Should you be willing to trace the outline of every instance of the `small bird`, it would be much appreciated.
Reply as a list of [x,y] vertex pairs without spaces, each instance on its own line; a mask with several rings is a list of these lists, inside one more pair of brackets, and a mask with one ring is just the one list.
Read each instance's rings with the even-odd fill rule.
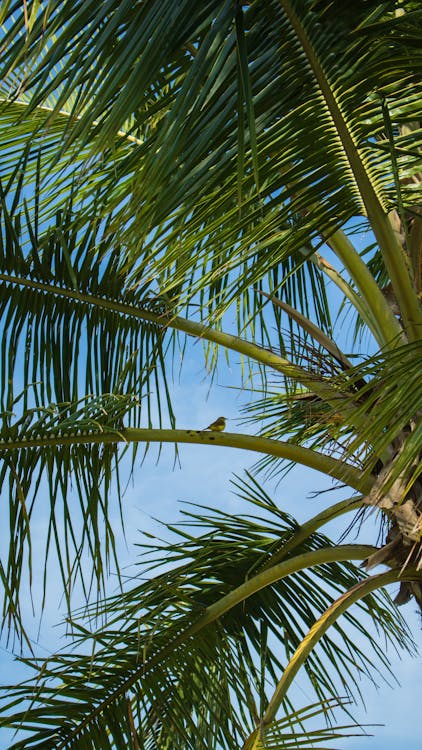
[[226,426],[226,417],[222,416],[220,416],[213,422],[207,427],[203,429],[206,430],[217,431],[219,432],[224,430]]

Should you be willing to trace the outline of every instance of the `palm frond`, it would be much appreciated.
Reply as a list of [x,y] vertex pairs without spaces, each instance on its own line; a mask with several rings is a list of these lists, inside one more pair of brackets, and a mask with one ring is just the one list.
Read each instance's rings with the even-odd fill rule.
[[[128,284],[127,251],[119,244],[107,225],[97,221],[80,232],[73,226],[74,194],[70,193],[64,210],[58,211],[50,225],[38,227],[39,217],[17,207],[21,198],[22,184],[2,193],[0,256],[3,334],[1,378],[2,403],[6,409],[13,400],[13,390],[9,393],[18,359],[24,362],[21,385],[26,388],[31,384],[35,403],[74,401],[88,393],[133,393],[143,397],[142,385],[165,376],[164,365],[165,351],[162,330],[147,322],[135,321],[125,314],[109,314],[105,308],[99,309],[95,301],[112,299],[136,307],[152,307],[158,312],[159,301],[154,305],[155,296],[148,283],[133,291]],[[147,386],[145,390],[149,414],[155,408]],[[156,408],[160,414],[160,391],[156,388]],[[59,293],[66,288],[71,293],[64,300]]]
[[[293,714],[288,715],[274,722],[265,732],[259,729],[255,730],[255,733],[245,745],[245,749],[268,750],[287,750],[301,748],[308,750],[323,743],[330,742],[343,738],[354,736],[368,736],[367,732],[361,727],[355,724],[340,726],[334,723],[329,727],[307,730],[306,725],[307,720],[315,718],[329,710],[336,708],[336,704],[344,709],[344,704],[340,700],[334,699],[326,703],[314,704],[306,707]],[[300,719],[302,729],[299,737],[295,726],[298,719]],[[329,750],[326,745],[320,750]]]
[[[80,643],[78,653],[58,654],[41,664],[31,658],[28,663],[41,672],[33,682],[14,688],[3,711],[2,725],[26,728],[32,733],[13,747],[30,748],[42,741],[45,748],[113,747],[123,743],[136,747],[132,732],[135,725],[138,747],[195,747],[208,736],[211,747],[233,747],[233,736],[239,745],[252,732],[267,704],[267,693],[319,613],[323,613],[332,599],[326,585],[330,579],[332,592],[343,592],[362,579],[362,574],[350,563],[329,563],[282,578],[227,610],[225,615],[210,623],[204,616],[216,602],[246,581],[253,581],[256,571],[295,533],[296,521],[280,510],[251,477],[239,485],[243,499],[252,501],[251,514],[234,517],[222,512],[187,513],[186,524],[168,527],[175,539],[167,544],[153,541],[144,545],[147,558],[142,567],[158,569],[130,590],[92,609],[92,617],[108,617],[103,626],[91,633],[82,620],[73,622]],[[332,634],[323,636],[321,657],[315,650],[304,667],[320,701],[331,698],[337,681],[351,698],[363,674],[372,679],[388,668],[388,659],[370,630],[370,621],[384,627],[394,646],[412,648],[403,621],[391,618],[391,605],[386,594],[371,594],[359,604],[359,614],[346,613],[344,624],[336,623]],[[298,560],[305,550],[323,550],[331,543],[319,533],[313,533],[294,550]],[[356,646],[357,633],[371,646],[373,659]],[[15,705],[23,702],[27,708],[15,713]],[[289,698],[283,708],[287,715],[292,709]],[[195,525],[202,533],[195,537]]]
[[[27,409],[19,419],[14,419],[9,411],[0,414],[2,440],[6,443],[15,439],[38,437],[39,447],[16,450],[2,451],[0,477],[3,498],[8,494],[9,515],[7,520],[9,545],[4,554],[4,597],[2,624],[12,625],[15,614],[20,612],[21,583],[27,565],[30,587],[32,587],[33,563],[32,527],[37,523],[39,508],[45,492],[50,500],[44,510],[48,519],[44,525],[44,533],[37,532],[36,554],[44,560],[42,601],[44,605],[48,570],[53,556],[57,563],[68,608],[75,583],[79,581],[84,594],[88,599],[91,591],[103,587],[108,572],[112,566],[118,570],[113,528],[110,519],[110,496],[117,496],[116,508],[122,514],[118,464],[122,454],[116,446],[90,442],[83,446],[71,444],[48,447],[45,439],[52,436],[102,435],[105,430],[119,435],[125,421],[133,418],[134,412],[139,412],[140,403],[131,396],[109,394],[85,399],[79,404],[70,403]],[[87,558],[92,563],[87,567]]]
[[[193,13],[189,3],[180,4],[175,16],[172,3],[160,3],[160,13],[152,0],[133,11],[131,2],[73,8],[70,16],[68,5],[49,6],[47,27],[42,2],[34,11],[34,22],[29,30],[22,19],[9,27],[3,71],[15,65],[15,78],[24,80],[30,113],[54,95],[56,112],[74,96],[64,149],[80,142],[103,152],[103,195],[107,197],[107,211],[116,210],[115,222],[139,262],[136,274],[159,274],[161,291],[177,296],[188,284],[190,297],[208,287],[203,314],[220,314],[235,296],[249,297],[251,288],[304,246],[328,236],[352,216],[369,213],[375,232],[384,231],[382,245],[394,240],[379,212],[395,206],[393,171],[389,151],[378,148],[371,135],[385,124],[378,89],[387,92],[392,122],[417,120],[417,58],[401,54],[414,14],[411,3],[404,19],[394,19],[392,2],[353,14],[296,3],[278,2],[252,3],[241,10],[227,2],[201,4]],[[134,118],[143,119],[144,138],[122,149],[110,145],[120,129]],[[402,176],[408,175],[417,161],[411,154],[416,135],[402,134],[396,162]],[[156,116],[156,105],[146,105],[152,90],[163,92],[160,122],[148,131],[148,120]],[[91,42],[82,67],[78,61],[88,38]],[[417,184],[406,204],[417,202]],[[53,73],[52,59],[59,68]],[[47,122],[56,120],[49,112]],[[321,309],[327,308],[321,296]]]
[[[25,186],[18,173],[1,189],[0,226],[0,320],[1,328],[0,361],[0,394],[1,430],[3,441],[22,438],[101,431],[144,424],[159,425],[166,421],[174,422],[165,362],[171,339],[164,326],[128,315],[126,310],[142,308],[155,311],[157,320],[164,306],[147,284],[132,290],[127,281],[127,254],[100,220],[78,231],[73,221],[75,195],[72,190],[63,208],[57,211],[50,224],[28,208],[25,198]],[[18,609],[18,596],[26,551],[30,548],[31,517],[38,515],[34,500],[48,488],[50,507],[45,539],[46,567],[50,549],[55,548],[68,602],[73,583],[82,572],[85,551],[94,561],[94,579],[104,582],[104,572],[114,560],[113,532],[107,517],[110,491],[120,494],[117,462],[122,453],[112,446],[62,446],[56,450],[40,444],[38,448],[2,453],[2,497],[9,495],[10,546],[2,562],[8,593],[2,622]],[[78,515],[71,506],[79,500],[81,528],[75,520]],[[104,535],[100,530],[99,517],[104,518]],[[111,299],[116,309],[106,308]]]

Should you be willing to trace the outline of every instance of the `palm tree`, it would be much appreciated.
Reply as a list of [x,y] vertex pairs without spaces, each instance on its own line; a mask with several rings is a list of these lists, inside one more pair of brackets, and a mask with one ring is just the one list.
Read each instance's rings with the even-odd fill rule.
[[[118,0],[102,3],[7,2],[3,9],[1,144],[1,480],[9,495],[9,547],[0,567],[4,596],[3,622],[24,635],[19,603],[24,561],[32,556],[31,523],[39,493],[47,486],[51,510],[45,538],[46,560],[54,548],[80,650],[28,662],[37,672],[33,683],[11,687],[1,722],[30,730],[14,747],[77,748],[294,747],[307,736],[302,722],[314,712],[330,717],[338,696],[354,699],[360,674],[375,675],[389,664],[370,629],[371,619],[394,643],[411,647],[403,622],[381,587],[400,580],[398,604],[413,598],[422,606],[420,476],[422,394],[420,368],[422,318],[420,45],[416,2],[322,3],[309,0],[222,1]],[[238,520],[224,513],[197,512],[177,537],[150,547],[149,565],[158,570],[117,597],[98,600],[83,622],[71,612],[71,590],[78,579],[88,594],[93,583],[104,593],[107,569],[116,556],[109,516],[109,499],[120,492],[119,460],[133,446],[131,469],[135,472],[138,448],[156,441],[246,448],[264,455],[257,467],[278,473],[290,461],[314,468],[352,489],[350,499],[336,502],[301,526],[278,509],[251,473],[237,488],[251,512]],[[202,339],[206,364],[214,373],[221,349],[241,354],[252,399],[245,407],[245,419],[260,424],[256,435],[176,429],[167,372],[176,353],[183,352],[188,339]],[[332,544],[320,530],[327,521],[347,513],[361,520],[372,510],[381,518],[382,545]],[[345,353],[333,332],[333,288],[354,327],[352,352]],[[287,692],[302,665],[316,696],[316,704],[299,711]],[[368,570],[382,562],[388,571],[366,577],[352,562],[364,560]],[[323,742],[340,731],[331,727],[311,736]],[[363,634],[372,657],[360,650],[355,633]],[[94,614],[107,618],[103,626],[91,624]]]

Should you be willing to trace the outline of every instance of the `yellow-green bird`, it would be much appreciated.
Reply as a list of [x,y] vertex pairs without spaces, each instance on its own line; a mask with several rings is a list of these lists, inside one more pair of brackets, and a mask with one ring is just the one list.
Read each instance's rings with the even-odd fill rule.
[[203,429],[206,430],[217,431],[219,432],[224,430],[226,426],[226,417],[222,416],[220,416],[213,422],[207,427]]

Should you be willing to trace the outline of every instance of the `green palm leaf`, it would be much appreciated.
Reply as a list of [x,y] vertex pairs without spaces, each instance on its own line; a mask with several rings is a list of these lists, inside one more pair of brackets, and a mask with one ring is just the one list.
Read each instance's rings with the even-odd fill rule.
[[[47,482],[50,503],[50,520],[45,533],[45,571],[51,548],[55,548],[68,603],[74,580],[82,575],[86,592],[91,588],[83,572],[85,552],[93,558],[96,583],[104,582],[104,572],[115,560],[113,531],[107,518],[110,492],[120,495],[117,463],[122,453],[112,446],[91,445],[81,449],[71,445],[48,449],[45,441],[59,435],[100,434],[142,424],[159,425],[165,420],[174,421],[166,378],[165,360],[170,336],[150,320],[139,321],[126,312],[141,307],[159,319],[164,304],[150,293],[148,284],[135,290],[128,287],[126,254],[100,220],[78,232],[73,221],[73,191],[49,225],[26,206],[23,183],[19,178],[4,187],[1,195],[0,272],[2,287],[0,314],[2,335],[0,361],[1,434],[3,442],[38,438],[38,448],[2,454],[1,476],[4,496],[8,491],[10,546],[2,568],[8,592],[3,618],[20,609],[18,600],[26,548],[30,543],[30,530],[37,495],[44,493]],[[79,513],[71,506],[79,499]]]
[[[366,18],[355,14],[319,14],[317,24],[314,7],[268,2],[264,8],[254,4],[244,10],[241,33],[230,3],[203,5],[193,13],[189,2],[178,6],[176,15],[172,3],[161,4],[158,17],[154,2],[144,3],[133,16],[131,3],[107,4],[101,10],[92,6],[72,7],[71,17],[66,3],[50,9],[49,39],[41,12],[30,33],[17,22],[9,32],[11,45],[8,59],[16,65],[20,48],[27,62],[33,60],[33,72],[25,82],[31,111],[53,94],[57,110],[65,106],[70,92],[78,91],[67,133],[70,145],[76,138],[109,149],[111,140],[144,102],[152,87],[162,89],[167,109],[158,127],[143,137],[142,143],[124,143],[112,148],[109,172],[101,178],[108,211],[116,207],[116,223],[139,261],[138,274],[159,273],[161,290],[176,294],[180,288],[189,283],[191,296],[207,282],[212,307],[215,302],[221,311],[235,293],[247,297],[250,287],[310,240],[328,236],[354,214],[368,214],[393,277],[400,252],[381,212],[394,205],[389,153],[374,147],[372,133],[383,126],[381,100],[372,93],[380,86],[380,70],[388,51],[390,63],[381,77],[381,85],[388,91],[392,115],[409,121],[417,118],[415,71],[419,63],[409,59],[407,70],[401,52],[400,23],[405,31],[411,22],[408,12],[404,21],[388,15],[388,9],[374,5],[374,13]],[[244,197],[239,216],[239,169],[236,156],[239,142],[239,103],[244,99],[249,127],[242,127]],[[168,104],[167,84],[162,83],[162,58],[142,53],[147,42],[147,49],[161,49],[163,27],[168,40],[166,73],[171,77],[173,100]],[[418,315],[412,291],[402,300],[406,317]],[[381,43],[373,44],[374,23],[386,19]],[[88,36],[90,52],[83,67],[75,64]],[[409,154],[402,160],[398,151],[398,170],[409,168]],[[61,66],[56,75],[52,73],[52,60]],[[260,190],[253,189],[259,168]],[[397,73],[390,62],[397,55]],[[148,120],[148,107],[145,109],[145,124]]]
[[[159,569],[146,580],[92,611],[93,618],[107,613],[109,623],[90,634],[83,622],[74,621],[84,648],[77,653],[57,654],[40,666],[34,659],[27,662],[43,673],[32,683],[14,688],[3,711],[3,724],[29,729],[32,734],[15,747],[32,747],[42,741],[46,748],[104,747],[135,746],[132,732],[135,725],[139,747],[196,747],[208,737],[212,747],[231,747],[244,741],[268,706],[267,693],[308,630],[332,600],[326,584],[330,579],[333,592],[344,592],[362,578],[351,563],[330,562],[305,569],[298,561],[307,554],[324,557],[331,543],[316,531],[297,543],[295,551],[287,552],[286,563],[299,567],[294,575],[276,578],[268,586],[255,588],[254,582],[265,565],[270,571],[274,552],[279,559],[283,546],[300,529],[292,518],[278,509],[252,479],[238,485],[244,500],[252,500],[252,515],[233,517],[223,513],[187,513],[187,524],[171,528],[176,541],[146,544],[147,561],[142,565]],[[316,648],[304,665],[311,684],[321,702],[332,695],[338,682],[351,698],[364,673],[371,679],[388,669],[388,660],[370,631],[370,620],[383,626],[394,644],[411,647],[402,621],[391,619],[391,606],[385,594],[369,595],[359,605],[359,614],[345,613],[344,625],[336,621],[333,633],[321,636],[321,654]],[[246,583],[250,592],[231,605],[224,606],[219,617],[209,615]],[[293,723],[291,700],[287,698],[284,708],[287,718],[270,730],[269,741],[274,743],[283,722]],[[356,646],[357,633],[370,641],[373,659]],[[26,710],[6,716],[15,703],[32,701]],[[194,526],[200,527],[200,536],[194,534]]]

